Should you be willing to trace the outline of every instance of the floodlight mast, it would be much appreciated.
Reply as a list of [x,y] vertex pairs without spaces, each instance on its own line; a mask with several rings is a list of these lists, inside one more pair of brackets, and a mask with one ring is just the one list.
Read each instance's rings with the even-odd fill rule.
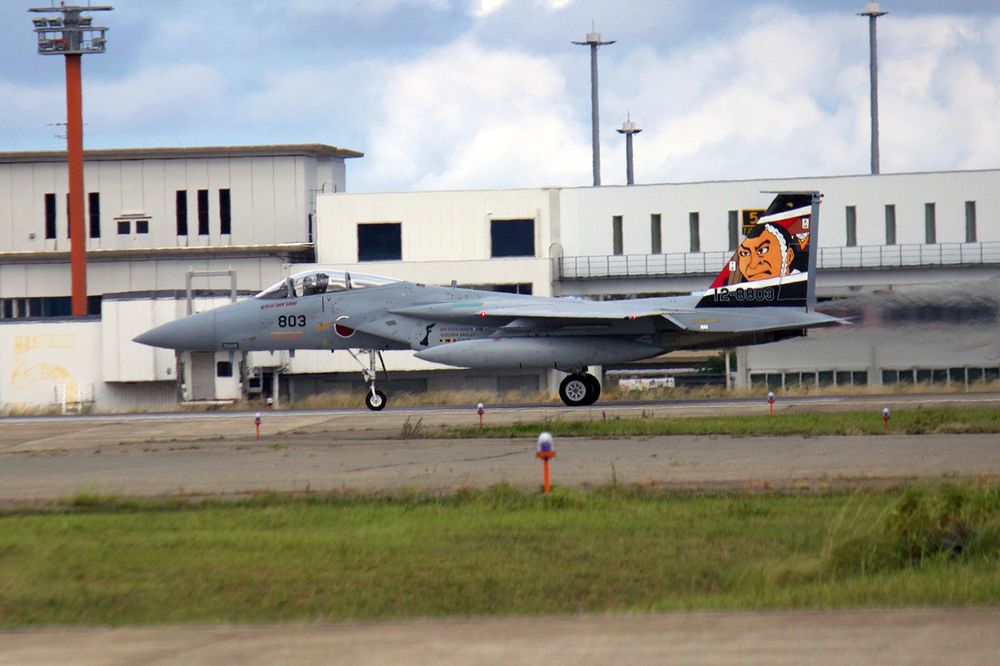
[[86,12],[113,10],[111,6],[80,6],[59,4],[61,5],[27,9],[31,12],[55,15],[50,17],[36,17],[32,19],[38,39],[38,53],[44,55],[63,55],[65,59],[67,114],[67,140],[70,250],[71,258],[71,311],[73,316],[84,316],[88,315],[86,272],[86,237],[84,219],[83,126],[82,111],[81,57],[85,54],[104,53],[106,42],[105,35],[108,27],[92,26],[92,17],[82,14]]
[[876,22],[878,18],[889,13],[881,10],[878,2],[867,2],[863,12],[858,13],[859,16],[867,16],[869,20],[870,64],[870,95],[871,117],[871,174],[876,175],[880,174],[879,137],[878,112],[878,77],[877,54],[877,33]]
[[593,31],[586,35],[586,40],[571,42],[577,45],[586,45],[590,46],[591,66],[591,93],[592,115],[592,140],[593,162],[593,183],[594,187],[601,186],[600,161],[599,124],[598,91],[598,78],[597,51],[599,46],[614,44],[615,40],[602,41],[600,33]]
[[633,136],[643,131],[631,119],[629,114],[626,120],[621,127],[615,131],[626,136],[626,159],[627,185],[634,185],[633,152]]

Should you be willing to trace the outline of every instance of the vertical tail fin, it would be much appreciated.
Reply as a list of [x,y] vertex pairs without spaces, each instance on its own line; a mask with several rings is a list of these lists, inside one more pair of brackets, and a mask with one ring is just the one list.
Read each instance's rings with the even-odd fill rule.
[[815,304],[815,279],[817,236],[820,203],[822,196],[819,192],[782,192],[777,195],[768,208],[738,246],[735,252],[700,300],[697,307],[743,307],[766,306],[794,307],[812,310]]

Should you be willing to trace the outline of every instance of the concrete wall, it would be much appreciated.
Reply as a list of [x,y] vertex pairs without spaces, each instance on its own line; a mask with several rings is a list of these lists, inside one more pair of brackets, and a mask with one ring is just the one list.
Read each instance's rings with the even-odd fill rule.
[[83,394],[93,393],[95,398],[100,399],[102,368],[101,322],[96,321],[76,322],[21,322],[0,324],[0,410],[55,405],[58,386],[67,386],[71,397],[76,395],[78,386],[83,385]]

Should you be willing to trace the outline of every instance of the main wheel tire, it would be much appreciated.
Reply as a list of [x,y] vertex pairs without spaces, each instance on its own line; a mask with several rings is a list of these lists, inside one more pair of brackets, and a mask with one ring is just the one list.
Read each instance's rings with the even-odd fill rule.
[[376,389],[373,391],[368,391],[365,400],[366,406],[373,411],[381,411],[387,405],[387,396],[381,391]]
[[587,405],[592,405],[598,400],[601,394],[601,385],[599,380],[594,376],[588,373],[582,375],[588,383],[592,395],[588,398]]
[[567,377],[561,382],[559,392],[560,397],[565,404],[569,406],[583,406],[591,404],[588,400],[594,392],[585,375],[577,374],[572,374]]

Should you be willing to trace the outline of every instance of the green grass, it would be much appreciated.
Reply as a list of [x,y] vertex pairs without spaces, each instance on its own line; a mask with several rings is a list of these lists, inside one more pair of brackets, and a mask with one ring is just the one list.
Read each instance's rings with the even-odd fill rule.
[[[785,436],[790,435],[816,436],[827,435],[870,435],[883,433],[884,427],[880,412],[803,413],[781,413],[773,415],[729,415],[709,417],[662,418],[644,414],[638,418],[603,417],[585,421],[566,421],[555,419],[531,423],[516,423],[502,426],[474,427],[447,429],[446,434],[453,437],[512,437],[535,436],[541,431],[546,430],[557,436],[607,437],[673,435]],[[939,409],[894,410],[891,417],[889,432],[899,434],[1000,433],[1000,410],[987,408]]]
[[[174,622],[249,622],[658,610],[981,604],[1000,603],[1000,539],[996,538],[1000,489],[994,486],[830,495],[664,494],[653,489],[619,485],[587,491],[556,491],[547,497],[501,486],[440,497],[409,493],[384,497],[263,498],[229,503],[160,502],[81,496],[62,510],[10,512],[0,515],[0,625],[169,623]],[[919,528],[900,532],[897,516],[908,505],[932,533],[944,514],[965,520],[965,549],[959,553],[930,549],[914,558],[912,543],[937,543],[933,535],[921,540]],[[878,566],[868,565],[872,551],[879,551]],[[961,494],[957,510],[946,493]]]

